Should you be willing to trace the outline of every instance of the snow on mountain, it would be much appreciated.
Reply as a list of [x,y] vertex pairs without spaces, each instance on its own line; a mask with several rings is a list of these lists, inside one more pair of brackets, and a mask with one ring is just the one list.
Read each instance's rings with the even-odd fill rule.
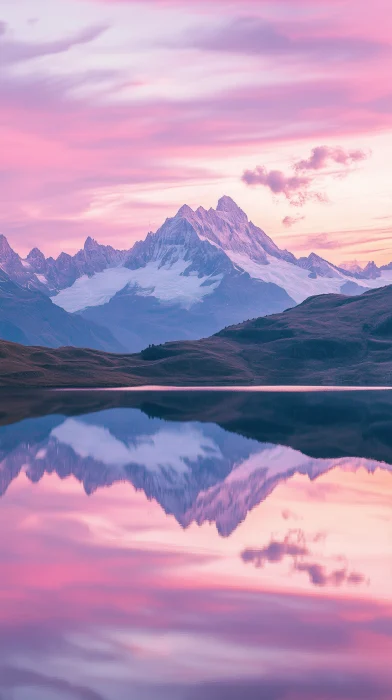
[[56,258],[47,258],[35,247],[24,260],[12,250],[4,236],[0,236],[0,266],[13,281],[25,287],[34,288],[52,297],[54,304],[71,313],[76,313],[109,329],[121,345],[130,351],[138,351],[150,343],[159,343],[177,339],[195,339],[215,333],[225,326],[241,322],[248,318],[280,312],[314,295],[329,293],[360,294],[369,289],[392,284],[392,264],[378,268],[372,261],[363,270],[356,266],[349,269],[333,265],[314,253],[298,259],[289,251],[280,249],[264,231],[254,225],[230,197],[223,196],[215,209],[199,207],[196,211],[185,205],[158,229],[126,251],[100,244],[88,237],[81,251],[72,256],[63,252]]
[[0,269],[8,275],[13,282],[29,289],[35,289],[47,293],[46,284],[36,276],[28,261],[22,260],[18,254],[12,249],[4,235],[0,235]]
[[13,281],[4,271],[0,269],[0,337],[5,340],[30,345],[42,345],[48,347],[57,347],[67,345],[71,345],[75,347],[87,347],[109,351],[120,352],[124,350],[107,328],[102,328],[79,317],[68,313],[54,304],[49,297],[33,287],[29,288],[20,285]]
[[24,260],[10,247],[6,238],[0,234],[0,268],[7,273],[11,280],[27,288],[34,288],[48,295],[54,294],[60,290],[70,286],[83,275],[91,276],[108,268],[121,265],[129,251],[120,251],[108,246],[101,245],[91,238],[87,238],[83,249],[73,256],[62,252],[56,259],[51,257],[45,258],[44,254],[37,248],[33,248]]
[[[195,339],[215,333],[223,327],[253,317],[281,311],[295,304],[294,300],[279,286],[253,278],[244,270],[233,263],[226,251],[210,240],[212,233],[203,228],[209,237],[199,234],[188,207],[182,207],[176,216],[168,219],[156,233],[149,233],[145,240],[136,243],[121,265],[80,278],[53,298],[53,302],[69,311],[82,313],[84,317],[110,328],[121,344],[131,351],[137,351],[151,343],[158,344],[173,339]],[[235,208],[234,215],[235,220],[243,221],[245,214]],[[227,218],[229,214],[224,211],[222,225],[226,234],[228,230]],[[259,255],[253,250],[254,257],[266,256],[259,243]]]
[[359,262],[358,260],[352,260],[350,261],[345,261],[340,263],[339,266],[342,269],[348,272],[359,274],[363,272],[363,267]]
[[[128,285],[134,286],[137,295],[154,297],[165,302],[176,302],[181,306],[188,308],[214,292],[226,274],[249,272],[236,262],[235,255],[241,256],[265,267],[269,266],[269,257],[277,261],[295,262],[295,257],[287,251],[280,250],[266,234],[251,223],[244,212],[228,197],[222,197],[219,202],[216,210],[211,209],[207,211],[201,207],[195,212],[185,204],[174,217],[169,218],[156,233],[149,233],[145,240],[136,243],[121,267],[77,281],[69,290],[65,290],[56,297],[55,302],[67,310],[80,311],[84,308],[105,304],[118,292]],[[265,282],[276,284],[275,280],[266,276]],[[291,299],[286,299],[288,307]]]
[[200,277],[196,272],[192,272],[187,275],[183,274],[188,266],[183,257],[170,264],[160,265],[159,261],[152,262],[144,267],[136,269],[129,269],[125,267],[109,268],[91,277],[84,276],[80,278],[70,287],[63,290],[52,299],[54,303],[70,312],[75,312],[91,307],[105,305],[118,292],[127,286],[133,287],[137,296],[153,296],[157,299],[167,302],[175,302],[183,308],[187,308],[200,301],[207,295],[212,293],[222,280],[222,275]]

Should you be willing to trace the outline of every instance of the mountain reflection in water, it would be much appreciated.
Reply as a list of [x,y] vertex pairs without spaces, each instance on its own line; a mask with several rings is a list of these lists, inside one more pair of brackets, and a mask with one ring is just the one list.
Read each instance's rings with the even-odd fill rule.
[[49,392],[2,396],[0,416],[0,700],[152,700],[241,699],[285,700],[392,700],[392,594],[390,588],[392,550],[392,392],[271,394],[163,393]]

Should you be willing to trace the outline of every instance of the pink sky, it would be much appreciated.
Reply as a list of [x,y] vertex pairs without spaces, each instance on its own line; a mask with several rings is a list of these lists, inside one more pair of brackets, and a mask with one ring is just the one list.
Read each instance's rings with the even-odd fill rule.
[[79,249],[88,234],[118,247],[127,247],[157,227],[183,204],[213,206],[222,194],[228,194],[281,245],[300,255],[315,251],[337,263],[347,259],[391,261],[392,201],[390,187],[390,163],[392,159],[392,116],[391,65],[392,7],[389,0],[280,1],[224,0],[154,0],[139,2],[132,0],[6,0],[2,3],[0,33],[2,61],[0,139],[0,229],[18,252],[25,253],[36,244],[49,254]]

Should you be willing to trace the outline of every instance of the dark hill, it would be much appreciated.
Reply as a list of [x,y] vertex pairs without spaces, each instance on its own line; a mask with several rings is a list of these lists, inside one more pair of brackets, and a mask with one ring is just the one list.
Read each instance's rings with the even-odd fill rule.
[[310,298],[300,305],[277,315],[255,319],[226,329],[211,337],[200,341],[176,342],[151,347],[136,355],[110,355],[91,350],[78,350],[69,347],[51,351],[41,348],[29,348],[5,343],[1,344],[1,356],[0,385],[7,386],[24,384],[34,386],[127,386],[149,384],[174,385],[245,385],[250,384],[273,385],[392,385],[392,286],[368,292],[360,297],[347,297],[340,295],[326,295]]

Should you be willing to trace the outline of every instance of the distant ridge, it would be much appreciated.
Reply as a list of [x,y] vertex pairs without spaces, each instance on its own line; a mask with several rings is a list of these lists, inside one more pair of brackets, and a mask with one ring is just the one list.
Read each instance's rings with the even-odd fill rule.
[[276,315],[254,319],[225,329],[215,335],[201,341],[175,342],[157,346],[153,345],[136,355],[112,355],[90,350],[67,348],[52,351],[1,342],[0,386],[114,387],[153,384],[186,386],[191,385],[344,385],[382,386],[392,384],[392,285],[355,297],[339,295],[324,295],[313,297],[298,306]]

